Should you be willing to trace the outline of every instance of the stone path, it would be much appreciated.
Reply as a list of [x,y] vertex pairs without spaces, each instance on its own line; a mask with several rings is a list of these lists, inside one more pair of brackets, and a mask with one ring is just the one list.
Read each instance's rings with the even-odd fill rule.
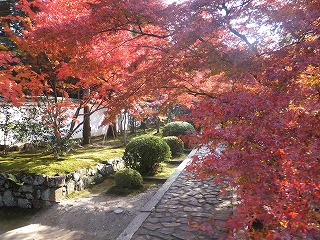
[[[219,186],[215,183],[214,179],[207,179],[202,181],[197,179],[184,169],[185,166],[190,159],[186,159],[179,167],[172,179],[168,179],[158,197],[151,199],[149,203],[142,209],[140,215],[135,219],[131,223],[125,231],[119,236],[117,240],[133,239],[134,240],[183,240],[218,239],[224,239],[226,235],[225,221],[232,212],[233,195],[231,190],[222,193]],[[193,224],[211,229],[211,233],[195,228],[191,228]]]

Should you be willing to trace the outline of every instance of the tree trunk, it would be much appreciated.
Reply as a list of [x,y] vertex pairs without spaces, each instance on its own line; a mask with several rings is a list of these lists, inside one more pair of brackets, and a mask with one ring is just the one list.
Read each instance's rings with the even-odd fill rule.
[[124,145],[128,144],[127,143],[127,111],[125,111],[124,114]]
[[146,122],[144,121],[142,121],[140,127],[143,131],[145,134],[146,132]]
[[157,133],[160,133],[160,119],[158,116],[156,119],[156,127]]
[[90,107],[87,105],[85,105],[84,108],[84,114],[83,131],[83,145],[90,144],[91,144],[91,134],[90,117]]

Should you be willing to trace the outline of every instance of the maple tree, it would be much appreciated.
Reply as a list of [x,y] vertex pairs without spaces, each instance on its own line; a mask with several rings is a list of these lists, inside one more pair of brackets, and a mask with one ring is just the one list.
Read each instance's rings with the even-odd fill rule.
[[[40,12],[34,16],[35,24],[23,39],[15,39],[20,48],[34,56],[45,52],[56,66],[55,72],[62,86],[66,84],[69,76],[78,79],[76,86],[93,89],[91,100],[100,100],[109,110],[106,122],[121,109],[129,109],[145,97],[165,95],[165,100],[161,104],[169,106],[179,102],[193,108],[192,120],[200,132],[193,140],[200,146],[205,144],[213,154],[200,158],[195,158],[190,168],[197,171],[200,177],[215,175],[227,180],[237,194],[237,208],[228,223],[231,230],[238,233],[243,230],[244,237],[269,238],[312,238],[319,235],[319,128],[319,105],[320,101],[319,68],[320,61],[319,54],[319,5],[317,0],[298,0],[294,1],[266,0],[257,1],[245,0],[193,0],[166,5],[154,0],[124,0],[68,1],[52,0],[49,4],[39,3]],[[256,222],[261,223],[261,230],[254,227]]]

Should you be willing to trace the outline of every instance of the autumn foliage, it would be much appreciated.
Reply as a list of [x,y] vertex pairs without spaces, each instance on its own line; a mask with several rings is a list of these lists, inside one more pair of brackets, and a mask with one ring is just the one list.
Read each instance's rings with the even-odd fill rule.
[[[110,0],[82,1],[51,0],[48,4],[42,2],[37,5],[37,13],[32,17],[34,22],[22,37],[12,36],[19,48],[33,59],[44,54],[51,67],[50,71],[44,68],[33,68],[34,64],[12,64],[18,61],[9,51],[2,52],[1,65],[7,66],[1,72],[0,93],[6,98],[20,96],[23,89],[36,90],[39,85],[45,94],[57,86],[60,94],[69,92],[70,88],[92,88],[90,101],[97,101],[110,109],[108,118],[121,109],[137,108],[143,99],[165,96],[160,104],[169,106],[178,102],[193,108],[191,118],[199,132],[193,140],[200,146],[204,145],[212,150],[212,154],[204,158],[195,158],[190,168],[197,171],[200,177],[215,175],[228,180],[230,185],[234,187],[238,204],[234,214],[229,220],[231,239],[234,233],[243,234],[242,238],[273,239],[316,238],[319,234],[319,207],[320,191],[319,187],[320,113],[319,46],[320,40],[319,4],[317,0],[291,1],[269,0],[254,1],[248,0],[193,0],[166,5],[154,0]],[[19,65],[24,82],[16,74],[9,76]],[[254,228],[252,222],[261,222],[261,229]],[[56,85],[46,84],[53,75]],[[214,152],[217,148],[221,149],[220,154]]]

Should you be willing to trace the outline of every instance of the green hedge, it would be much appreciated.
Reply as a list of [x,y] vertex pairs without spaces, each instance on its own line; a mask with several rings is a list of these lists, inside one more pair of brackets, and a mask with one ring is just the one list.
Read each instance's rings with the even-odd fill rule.
[[184,149],[184,144],[182,140],[175,136],[168,136],[163,138],[169,146],[172,154],[172,156],[178,156],[182,154]]
[[138,171],[143,175],[148,174],[155,174],[160,166],[160,163],[166,161],[170,160],[171,156],[170,148],[166,142],[162,138],[154,136],[141,136],[132,139],[126,147],[123,159],[125,163],[125,166],[134,169]]
[[143,185],[143,179],[141,175],[138,171],[131,169],[124,169],[117,172],[116,172],[115,176],[115,180],[116,186],[123,188],[132,189],[138,189],[142,187]]
[[185,135],[190,132],[194,132],[195,130],[193,126],[190,123],[181,121],[174,121],[176,122],[171,122],[165,125],[162,133],[163,137],[170,136],[174,136]]

